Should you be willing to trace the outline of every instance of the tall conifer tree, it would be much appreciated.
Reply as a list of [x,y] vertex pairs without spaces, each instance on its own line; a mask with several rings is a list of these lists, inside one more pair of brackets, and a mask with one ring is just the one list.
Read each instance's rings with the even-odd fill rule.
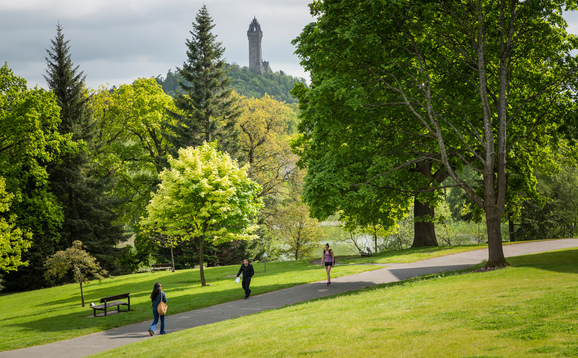
[[237,101],[230,87],[230,79],[223,56],[224,50],[221,43],[216,40],[216,36],[211,31],[214,27],[213,21],[204,5],[196,16],[196,20],[193,24],[192,38],[186,41],[187,49],[187,59],[177,71],[185,81],[178,81],[183,94],[177,97],[175,101],[177,107],[183,111],[183,115],[173,114],[179,121],[178,125],[169,127],[175,134],[168,136],[176,149],[191,146],[198,146],[205,142],[210,142],[216,139],[220,150],[228,151],[234,157],[237,150],[237,134],[235,128],[236,118],[241,114],[237,106]]
[[56,38],[51,40],[52,46],[46,59],[48,67],[45,78],[50,88],[54,93],[61,108],[59,131],[63,134],[71,134],[73,140],[79,144],[78,152],[67,156],[63,161],[50,167],[50,180],[52,190],[62,204],[65,218],[61,231],[62,238],[56,249],[62,250],[71,246],[73,241],[78,240],[82,241],[90,253],[108,270],[114,269],[116,258],[118,253],[114,246],[123,238],[120,226],[112,224],[115,218],[113,213],[114,199],[105,195],[112,184],[112,176],[98,174],[90,152],[98,152],[99,143],[96,139],[95,125],[88,104],[88,97],[85,84],[85,76],[78,66],[74,67],[69,51],[69,41],[65,41],[62,27],[58,23]]

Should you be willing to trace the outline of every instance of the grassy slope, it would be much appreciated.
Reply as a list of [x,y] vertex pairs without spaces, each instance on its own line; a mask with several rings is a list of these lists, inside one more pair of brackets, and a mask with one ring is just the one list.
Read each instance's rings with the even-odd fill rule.
[[[75,337],[130,324],[150,320],[151,312],[149,295],[155,282],[161,282],[169,300],[169,313],[172,314],[209,306],[242,298],[244,294],[239,284],[234,283],[234,277],[224,277],[237,274],[238,266],[210,268],[205,270],[208,287],[201,287],[198,270],[182,270],[175,273],[167,272],[158,272],[121,276],[91,283],[85,286],[86,307],[81,307],[78,283],[46,289],[15,294],[0,295],[0,301],[3,307],[9,307],[13,309],[0,309],[0,351],[16,349]],[[323,280],[326,276],[324,268],[310,265],[304,261],[267,263],[267,272],[263,274],[263,264],[254,264],[256,274],[251,286],[254,294],[259,294],[306,283]],[[131,293],[131,312],[103,317],[92,318],[92,310],[88,306],[90,302],[98,303],[99,298],[127,292]],[[343,276],[380,268],[373,266],[340,266],[331,271],[333,277]]]
[[105,352],[97,357],[201,357],[229,356],[290,357],[294,356],[327,357],[375,356],[380,357],[555,357],[578,356],[578,248],[556,252],[538,254],[508,259],[513,266],[506,269],[483,273],[428,277],[364,290],[327,299],[318,300],[228,321],[178,332]]

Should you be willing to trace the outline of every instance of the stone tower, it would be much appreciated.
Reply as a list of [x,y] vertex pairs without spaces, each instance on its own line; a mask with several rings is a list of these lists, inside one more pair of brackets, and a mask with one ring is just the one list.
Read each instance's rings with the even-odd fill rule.
[[247,34],[249,41],[249,69],[253,72],[262,74],[269,71],[269,63],[265,61],[262,61],[262,55],[261,42],[263,34],[259,22],[254,18],[250,24]]

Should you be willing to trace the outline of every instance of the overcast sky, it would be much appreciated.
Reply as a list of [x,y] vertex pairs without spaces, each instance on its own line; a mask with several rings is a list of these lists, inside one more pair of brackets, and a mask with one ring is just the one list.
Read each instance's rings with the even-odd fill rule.
[[[45,87],[46,53],[56,35],[56,24],[60,22],[66,39],[69,43],[72,60],[85,74],[88,87],[94,89],[102,85],[109,86],[130,83],[138,77],[165,76],[168,70],[182,65],[186,55],[185,40],[191,38],[192,23],[202,5],[206,4],[215,25],[213,31],[226,49],[225,58],[227,62],[248,67],[248,41],[246,33],[254,16],[260,22],[263,33],[262,48],[263,60],[269,61],[273,71],[282,70],[290,75],[309,79],[307,75],[300,66],[291,41],[300,33],[304,26],[313,20],[309,13],[308,4],[311,0],[48,0],[0,0],[0,66],[6,61],[15,74],[26,79],[31,87],[38,85]],[[566,15],[571,33],[578,33],[578,15]]]
[[273,71],[281,70],[293,76],[309,78],[300,66],[291,42],[312,19],[309,13],[308,3],[312,0],[77,0],[0,0],[0,66],[6,62],[16,75],[26,79],[30,87],[37,85],[47,87],[43,76],[46,70],[46,49],[51,47],[51,40],[55,38],[57,22],[61,24],[65,38],[69,43],[72,60],[85,74],[88,87],[95,89],[102,85],[109,86],[130,83],[138,77],[165,76],[168,70],[182,65],[186,56],[186,39],[191,39],[192,24],[200,8],[205,3],[215,25],[213,32],[225,48],[225,61],[248,67],[248,41],[246,33],[253,18],[257,18],[263,31],[262,50],[263,61],[269,61]]

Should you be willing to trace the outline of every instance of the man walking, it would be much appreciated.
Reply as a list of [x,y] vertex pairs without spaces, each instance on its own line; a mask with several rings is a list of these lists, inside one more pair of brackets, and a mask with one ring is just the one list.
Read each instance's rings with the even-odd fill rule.
[[238,277],[242,272],[243,276],[242,281],[242,286],[245,291],[245,297],[243,298],[247,299],[252,291],[249,288],[251,280],[251,278],[254,274],[254,270],[252,265],[250,264],[248,259],[244,259],[240,269],[236,276]]

